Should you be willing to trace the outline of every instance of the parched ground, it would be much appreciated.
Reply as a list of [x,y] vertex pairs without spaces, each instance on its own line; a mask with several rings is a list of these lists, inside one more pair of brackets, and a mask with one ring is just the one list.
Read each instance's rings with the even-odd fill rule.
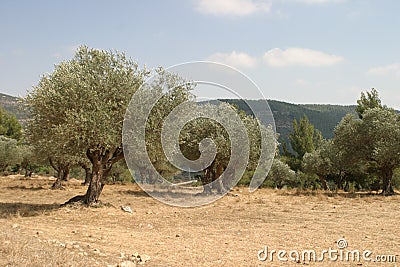
[[[361,262],[329,261],[327,254],[324,261],[316,262],[305,260],[281,262],[274,253],[273,260],[259,261],[257,253],[267,246],[269,251],[276,250],[297,251],[301,254],[305,250],[315,250],[319,257],[322,250],[338,249],[336,241],[344,238],[349,246],[339,251],[354,250],[370,250],[372,259],[379,255],[396,256],[397,266],[400,266],[400,196],[386,197],[358,194],[306,193],[263,189],[250,194],[246,188],[237,188],[229,195],[210,205],[196,208],[180,208],[167,206],[146,195],[135,185],[108,185],[104,189],[101,199],[106,205],[94,208],[76,206],[60,207],[61,203],[87,190],[74,178],[66,184],[66,190],[58,191],[49,190],[53,181],[44,177],[25,179],[20,176],[0,177],[0,266],[165,266],[385,266],[396,266],[396,263]],[[123,212],[121,205],[132,207],[133,213]]]

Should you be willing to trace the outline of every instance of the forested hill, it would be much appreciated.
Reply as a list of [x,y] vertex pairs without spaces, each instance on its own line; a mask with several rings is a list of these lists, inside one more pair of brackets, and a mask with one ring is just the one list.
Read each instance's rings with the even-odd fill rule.
[[26,113],[22,110],[19,102],[19,98],[1,93],[0,94],[0,107],[4,108],[6,111],[10,113],[15,115],[20,122],[26,121],[27,117]]
[[[288,140],[288,136],[292,128],[293,118],[298,120],[305,114],[307,115],[311,123],[315,125],[316,128],[320,130],[325,138],[329,138],[333,137],[333,129],[346,113],[355,113],[355,106],[325,105],[321,105],[311,104],[307,105],[299,104],[294,104],[273,100],[269,100],[268,103],[273,113],[277,130],[281,137],[281,140]],[[23,121],[27,119],[26,114],[21,109],[17,97],[7,95],[0,93],[0,106],[7,110],[7,111],[16,115],[17,119]],[[234,104],[246,112],[249,112],[249,108],[244,101],[236,99],[225,99],[220,100]],[[263,111],[263,102],[260,100],[248,100],[254,108],[255,113]]]
[[[320,130],[325,138],[332,138],[334,129],[335,127],[346,114],[351,113],[355,113],[355,106],[328,105],[326,104],[294,104],[273,100],[267,100],[274,117],[277,131],[280,135],[281,141],[288,141],[288,136],[292,129],[292,123],[294,119],[298,120],[305,114],[316,128]],[[249,108],[243,100],[233,99],[223,99],[222,101],[236,105],[239,109],[243,110],[247,113],[250,113]],[[263,109],[263,101],[259,100],[246,100],[253,108],[255,113],[257,113]]]

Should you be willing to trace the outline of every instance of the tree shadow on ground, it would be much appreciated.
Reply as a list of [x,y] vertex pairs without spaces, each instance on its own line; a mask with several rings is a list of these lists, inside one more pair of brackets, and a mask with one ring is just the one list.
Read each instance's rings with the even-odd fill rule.
[[18,186],[8,186],[10,187],[6,187],[6,189],[13,190],[19,190],[32,191],[47,190],[49,189],[41,186],[39,187],[34,187]]
[[129,190],[121,190],[117,192],[122,195],[124,194],[131,195],[132,195],[136,197],[150,197],[150,195],[148,195],[145,191]]
[[208,198],[219,194],[215,192],[209,195],[200,193],[203,191],[187,189],[188,190],[160,190],[154,189],[156,190],[151,190],[151,195],[145,191],[139,190],[121,190],[117,193],[121,194],[125,194],[137,197],[155,197],[153,196],[160,198],[186,198],[201,197]]
[[60,208],[60,204],[44,204],[22,203],[6,203],[0,202],[0,218],[8,218],[13,216],[30,217],[41,215],[45,213],[46,212],[54,210]]

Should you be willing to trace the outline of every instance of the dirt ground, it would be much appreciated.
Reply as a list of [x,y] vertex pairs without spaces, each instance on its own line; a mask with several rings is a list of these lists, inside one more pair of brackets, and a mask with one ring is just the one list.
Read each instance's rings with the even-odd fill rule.
[[[135,185],[107,185],[104,189],[101,199],[105,205],[91,208],[77,206],[59,207],[62,203],[74,196],[85,192],[86,188],[80,185],[80,181],[73,179],[65,184],[66,190],[49,190],[53,181],[45,176],[26,179],[21,176],[0,177],[0,266],[175,266],[394,266],[400,266],[400,196],[387,197],[359,194],[290,191],[262,189],[250,194],[246,188],[235,188],[233,192],[212,204],[196,208],[182,208],[167,206],[148,196]],[[305,250],[315,250],[319,259],[322,251],[330,249],[345,252],[351,250],[371,250],[370,261],[346,261],[345,257],[331,262],[325,253],[325,260],[318,262],[300,257]],[[278,260],[277,252],[264,261],[258,260],[266,254],[258,252],[267,247],[269,257],[271,250],[284,250],[288,253],[282,256],[287,262]],[[339,239],[346,239],[348,247],[341,249],[337,248],[344,243],[336,244]],[[132,213],[123,211],[120,206],[132,207]],[[376,263],[379,255],[380,259],[393,262]],[[296,250],[299,254],[298,262],[294,259]]]

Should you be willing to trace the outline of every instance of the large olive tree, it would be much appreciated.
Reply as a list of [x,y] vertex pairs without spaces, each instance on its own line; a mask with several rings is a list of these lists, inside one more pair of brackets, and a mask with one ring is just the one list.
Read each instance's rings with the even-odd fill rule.
[[40,140],[58,149],[57,155],[70,155],[75,156],[84,153],[90,161],[92,166],[92,176],[86,194],[81,198],[85,204],[91,204],[98,201],[108,175],[111,169],[112,165],[123,158],[122,138],[121,134],[125,111],[132,96],[142,84],[146,76],[146,71],[139,69],[138,64],[119,52],[91,49],[85,46],[81,46],[72,59],[56,65],[53,72],[42,77],[38,84],[30,91],[25,100],[31,115],[30,128],[33,141]]

